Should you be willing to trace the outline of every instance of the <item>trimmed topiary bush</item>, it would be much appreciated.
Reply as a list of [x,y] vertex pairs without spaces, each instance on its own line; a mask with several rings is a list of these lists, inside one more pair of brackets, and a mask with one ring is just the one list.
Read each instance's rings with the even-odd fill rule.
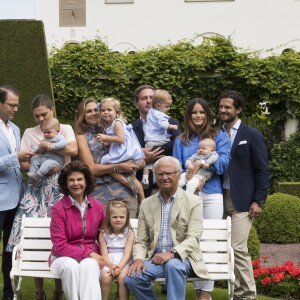
[[270,243],[300,243],[300,224],[299,220],[300,212],[300,199],[299,197],[281,193],[275,193],[275,194],[268,196],[266,204],[262,215],[256,222],[256,226],[258,230],[258,234],[261,242]]
[[53,94],[49,69],[46,43],[44,31],[44,26],[42,21],[30,20],[0,20],[0,64],[1,68],[0,77],[0,85],[12,85],[16,87],[20,94],[20,108],[13,121],[19,126],[22,132],[27,128],[36,125],[32,116],[31,107],[31,101],[36,95],[43,94],[48,95],[53,101]]

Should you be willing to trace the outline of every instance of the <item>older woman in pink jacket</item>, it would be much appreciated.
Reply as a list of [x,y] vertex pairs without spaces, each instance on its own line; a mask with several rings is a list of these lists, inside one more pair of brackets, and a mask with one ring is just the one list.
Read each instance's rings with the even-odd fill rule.
[[102,204],[98,201],[86,195],[91,193],[95,185],[93,176],[88,166],[79,161],[73,161],[64,168],[59,175],[58,182],[61,190],[64,194],[63,198],[55,204],[52,208],[50,230],[53,246],[49,260],[51,271],[61,277],[63,288],[67,300],[75,300],[82,299],[97,300],[101,299],[101,293],[99,281],[100,275],[100,270],[104,264],[103,258],[100,254],[99,246],[97,242],[99,232],[105,217],[105,212]]

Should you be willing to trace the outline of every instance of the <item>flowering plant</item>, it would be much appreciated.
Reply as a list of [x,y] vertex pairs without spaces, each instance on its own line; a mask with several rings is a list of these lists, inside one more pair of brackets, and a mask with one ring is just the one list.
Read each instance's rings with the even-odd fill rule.
[[268,261],[268,257],[266,256],[261,259],[256,259],[252,261],[253,270],[257,288],[258,293],[264,294],[275,297],[286,297],[284,298],[293,297],[300,300],[300,264],[296,265],[291,261],[286,262],[280,266],[275,266],[268,268],[264,267],[261,263],[265,263]]

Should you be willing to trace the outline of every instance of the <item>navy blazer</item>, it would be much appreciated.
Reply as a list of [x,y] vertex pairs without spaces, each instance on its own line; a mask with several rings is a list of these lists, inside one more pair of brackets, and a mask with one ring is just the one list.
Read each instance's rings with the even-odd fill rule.
[[[180,124],[178,120],[174,118],[170,118],[169,121],[170,124],[178,126],[178,130],[170,130],[171,138],[170,136],[170,141],[163,145],[159,146],[160,148],[164,150],[164,155],[167,156],[172,156],[174,141],[177,136],[181,134],[181,128]],[[142,148],[145,148],[145,143],[144,139],[145,135],[143,129],[143,124],[142,119],[134,120],[131,124],[136,135]]]
[[231,158],[228,169],[230,178],[230,192],[232,201],[235,209],[240,212],[244,212],[248,211],[252,203],[255,202],[265,201],[268,193],[269,185],[269,168],[267,146],[265,141],[260,131],[247,125],[242,122],[238,130],[233,143],[231,151]]

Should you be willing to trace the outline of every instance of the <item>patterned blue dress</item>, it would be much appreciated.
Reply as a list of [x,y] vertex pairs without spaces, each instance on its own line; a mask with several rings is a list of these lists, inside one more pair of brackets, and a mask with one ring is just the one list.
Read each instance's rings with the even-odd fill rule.
[[[96,186],[94,192],[91,193],[91,196],[100,201],[103,205],[106,208],[109,201],[114,200],[120,200],[126,203],[131,213],[131,217],[136,217],[135,215],[137,208],[137,199],[135,195],[131,191],[131,190],[124,186],[109,175],[104,175],[96,177]],[[96,128],[92,128],[88,127],[85,136],[93,157],[96,164],[101,164],[101,159],[107,152],[106,148],[103,144],[98,142],[95,137],[99,130]],[[126,173],[122,173],[126,176]]]

